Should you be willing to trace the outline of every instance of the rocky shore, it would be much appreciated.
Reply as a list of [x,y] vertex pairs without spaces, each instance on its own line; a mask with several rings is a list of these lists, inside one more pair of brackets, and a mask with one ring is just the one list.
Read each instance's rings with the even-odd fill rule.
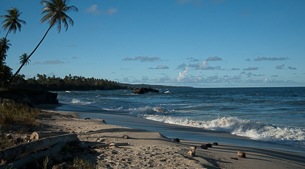
[[59,94],[52,92],[51,92],[44,90],[31,90],[27,89],[7,88],[0,88],[0,103],[5,102],[14,101],[12,102],[20,103],[28,105],[33,106],[41,104],[58,104],[57,95]]

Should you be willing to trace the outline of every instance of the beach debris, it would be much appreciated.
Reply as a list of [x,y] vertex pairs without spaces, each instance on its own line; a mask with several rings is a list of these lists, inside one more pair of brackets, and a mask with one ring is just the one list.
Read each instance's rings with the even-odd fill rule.
[[[7,161],[8,162],[12,161],[14,168],[20,168],[26,164],[30,162],[34,161],[43,157],[50,156],[54,156],[60,152],[65,145],[70,142],[75,142],[79,140],[76,134],[61,134],[63,135],[54,136],[37,140],[34,142],[30,142],[23,144],[21,144],[11,147],[5,149],[0,151],[0,160],[3,165],[7,165]],[[37,135],[34,133],[35,138],[39,138],[37,133]],[[1,165],[0,168],[2,167]]]
[[196,146],[192,146],[191,144],[190,149],[188,152],[188,155],[192,157],[195,156],[195,152],[197,148]]
[[242,151],[237,151],[237,156],[240,158],[246,158],[246,153]]
[[33,132],[30,136],[30,141],[34,141],[39,139],[39,134],[37,132]]
[[125,139],[129,139],[131,138],[127,135],[123,135],[123,137],[121,138]]
[[209,143],[205,145],[207,146],[205,147],[211,148],[212,146],[213,145]]
[[194,150],[194,151],[198,148],[195,146],[190,146],[190,150]]
[[207,146],[203,144],[204,145],[199,146],[203,149],[208,149],[208,147]]
[[13,139],[13,138],[12,134],[6,134],[6,138],[9,139]]
[[117,144],[113,142],[112,142],[110,143],[109,144],[109,148],[113,148],[117,147]]
[[218,146],[219,145],[218,142],[215,142],[211,144],[214,145]]
[[179,138],[175,138],[171,140],[174,142],[178,142],[179,144],[180,140]]
[[188,153],[189,156],[194,157],[195,155],[195,150],[189,150]]
[[86,117],[85,120],[90,120],[90,118]]
[[96,142],[101,142],[105,141],[105,139],[100,137],[98,138],[97,138]]

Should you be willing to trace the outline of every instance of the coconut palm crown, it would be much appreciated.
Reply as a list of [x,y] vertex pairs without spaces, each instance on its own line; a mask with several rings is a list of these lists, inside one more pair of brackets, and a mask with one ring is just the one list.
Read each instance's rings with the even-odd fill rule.
[[2,26],[4,30],[7,30],[8,28],[8,31],[5,37],[5,39],[12,30],[15,34],[18,28],[19,31],[21,31],[21,24],[25,24],[27,23],[23,20],[19,19],[19,18],[22,13],[16,8],[12,8],[8,10],[7,11],[8,15],[2,15],[1,17],[5,18],[3,22],[3,26]]
[[54,27],[52,26],[57,25],[58,32],[59,32],[61,31],[62,23],[65,28],[67,32],[68,28],[69,23],[70,24],[73,26],[74,23],[73,20],[65,13],[72,10],[73,11],[78,11],[78,9],[74,6],[67,6],[66,4],[66,0],[42,0],[41,3],[41,4],[45,6],[43,10],[42,14],[45,14],[41,20],[41,22],[45,22],[47,21],[50,25],[50,27]]

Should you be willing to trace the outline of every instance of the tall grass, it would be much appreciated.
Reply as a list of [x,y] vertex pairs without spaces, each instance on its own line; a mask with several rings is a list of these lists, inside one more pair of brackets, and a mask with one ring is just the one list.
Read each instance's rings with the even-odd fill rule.
[[19,124],[28,124],[32,125],[36,124],[36,119],[37,119],[39,115],[39,111],[38,109],[34,109],[28,106],[20,104],[10,103],[0,103],[0,125],[4,126],[18,123]]

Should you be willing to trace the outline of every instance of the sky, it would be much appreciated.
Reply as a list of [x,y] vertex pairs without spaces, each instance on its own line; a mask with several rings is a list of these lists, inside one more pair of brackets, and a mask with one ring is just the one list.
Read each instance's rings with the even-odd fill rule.
[[[31,58],[31,63],[20,71],[28,78],[41,74],[49,76],[63,77],[67,75],[101,78],[123,83],[140,84],[152,84],[199,87],[282,87],[305,86],[305,0],[160,0],[68,0],[66,4],[75,6],[80,10],[77,12],[71,11],[67,13],[74,21],[74,26],[70,25],[66,32],[64,28],[58,33],[57,27],[52,28],[48,35]],[[43,5],[37,0],[0,0],[0,15],[6,14],[6,10],[15,7],[22,12],[20,19],[25,20],[27,24],[22,26],[21,32],[11,33],[8,37],[11,43],[6,62],[15,72],[19,66],[19,56],[25,53],[30,53],[38,43],[48,28],[48,23],[41,23]],[[6,31],[0,28],[0,36],[4,38]],[[1,23],[4,18],[0,18]]]

